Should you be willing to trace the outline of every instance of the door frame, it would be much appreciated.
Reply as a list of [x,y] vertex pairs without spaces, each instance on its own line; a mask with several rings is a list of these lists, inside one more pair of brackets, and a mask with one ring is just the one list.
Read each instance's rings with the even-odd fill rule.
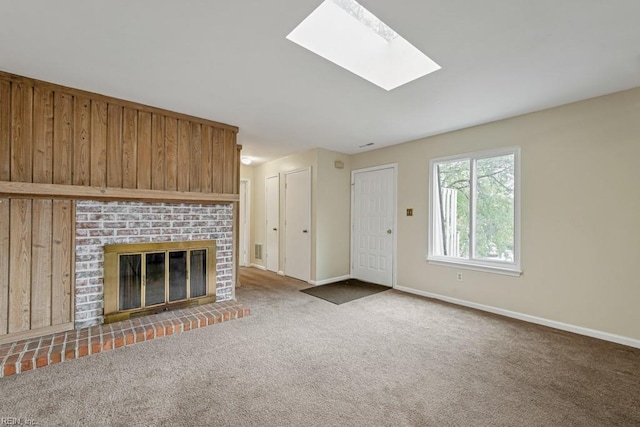
[[273,178],[277,178],[277,188],[278,192],[276,205],[277,209],[277,243],[276,245],[277,251],[276,255],[277,259],[276,273],[280,274],[281,246],[281,220],[281,208],[280,203],[281,199],[280,195],[281,179],[280,173],[276,173],[265,177],[265,185],[264,189],[265,193],[264,206],[265,211],[264,222],[264,230],[263,261],[264,269],[267,271],[274,271],[268,269],[268,222],[269,214],[268,207],[269,201],[267,196],[268,180]]
[[377,171],[387,169],[392,169],[393,173],[393,181],[392,185],[393,193],[392,201],[393,213],[392,253],[392,281],[391,288],[395,288],[397,285],[397,246],[398,224],[398,211],[397,207],[398,191],[397,187],[398,177],[398,164],[396,163],[382,165],[353,170],[351,172],[351,218],[350,261],[350,276],[354,277],[353,267],[355,258],[354,252],[356,245],[354,240],[355,236],[354,230],[355,226],[354,208],[355,204],[355,175],[359,173],[364,173]]
[[308,216],[307,220],[309,225],[309,256],[308,260],[309,272],[309,278],[307,281],[309,284],[312,280],[312,250],[313,246],[312,244],[315,234],[315,227],[312,227],[312,204],[313,178],[311,165],[310,167],[306,167],[284,172],[284,184],[285,188],[284,195],[284,208],[283,223],[284,223],[282,239],[284,256],[283,275],[287,275],[287,250],[286,245],[287,237],[286,239],[287,227],[286,223],[287,203],[287,176],[296,173],[308,171],[309,175],[309,197]]
[[251,266],[251,244],[250,246],[251,240],[251,180],[247,178],[240,178],[240,187],[242,187],[242,183],[245,182],[245,200],[240,200],[240,203],[244,203],[244,211],[246,223],[244,226],[244,239],[243,243],[245,253],[240,255],[240,264],[244,266]]

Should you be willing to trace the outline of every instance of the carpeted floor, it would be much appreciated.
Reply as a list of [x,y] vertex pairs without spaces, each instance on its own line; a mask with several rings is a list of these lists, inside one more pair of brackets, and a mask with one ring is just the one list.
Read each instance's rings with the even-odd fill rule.
[[300,291],[307,294],[338,305],[391,289],[389,287],[361,281],[357,279],[348,279],[337,282],[303,289]]
[[250,317],[0,379],[0,416],[34,420],[40,426],[123,426],[457,426],[631,426],[640,424],[640,350],[621,346],[425,299],[392,290],[337,306],[299,292],[307,284],[253,269],[243,270],[243,286],[237,290],[238,299],[252,309]]

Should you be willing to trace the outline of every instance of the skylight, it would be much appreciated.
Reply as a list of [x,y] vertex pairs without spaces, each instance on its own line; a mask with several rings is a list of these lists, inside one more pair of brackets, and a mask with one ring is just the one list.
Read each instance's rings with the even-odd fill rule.
[[318,55],[386,90],[390,90],[442,68],[398,34],[365,8],[354,0],[324,0],[322,4],[314,11],[287,36],[288,39]]
[[331,0],[346,12],[363,24],[368,27],[381,37],[389,42],[398,37],[399,35],[392,29],[361,5],[354,0]]

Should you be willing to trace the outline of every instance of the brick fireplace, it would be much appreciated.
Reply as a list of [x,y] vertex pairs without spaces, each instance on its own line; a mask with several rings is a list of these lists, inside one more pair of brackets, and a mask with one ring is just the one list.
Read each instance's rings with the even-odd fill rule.
[[[237,214],[239,199],[240,146],[237,142],[238,127],[167,110],[0,71],[0,135],[8,135],[0,143],[0,300],[0,345],[98,325],[104,322],[104,245],[155,244],[180,241],[216,240],[215,281],[209,275],[214,269],[207,267],[206,296],[224,304],[233,299],[237,265]],[[182,283],[169,278],[167,299],[171,303],[181,303]],[[188,279],[185,306],[202,293],[202,282]],[[183,265],[171,248],[167,250],[169,277]],[[156,270],[149,290],[153,307],[159,305],[158,274]],[[188,248],[187,278],[194,264],[199,265],[197,249]],[[127,281],[127,292],[135,294],[133,281]]]
[[75,329],[98,325],[103,322],[104,297],[104,246],[116,244],[176,242],[202,240],[216,240],[216,301],[227,301],[233,299],[233,206],[229,204],[217,204],[213,205],[125,202],[79,201],[76,204],[75,231],[76,243],[75,266]]

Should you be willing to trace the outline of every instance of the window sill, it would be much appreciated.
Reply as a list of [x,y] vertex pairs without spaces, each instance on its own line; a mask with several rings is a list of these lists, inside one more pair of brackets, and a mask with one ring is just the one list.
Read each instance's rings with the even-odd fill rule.
[[482,264],[471,262],[473,261],[444,259],[439,257],[427,257],[427,262],[431,264],[448,267],[452,267],[465,269],[485,272],[518,277],[522,275],[522,271],[516,266],[511,267]]

